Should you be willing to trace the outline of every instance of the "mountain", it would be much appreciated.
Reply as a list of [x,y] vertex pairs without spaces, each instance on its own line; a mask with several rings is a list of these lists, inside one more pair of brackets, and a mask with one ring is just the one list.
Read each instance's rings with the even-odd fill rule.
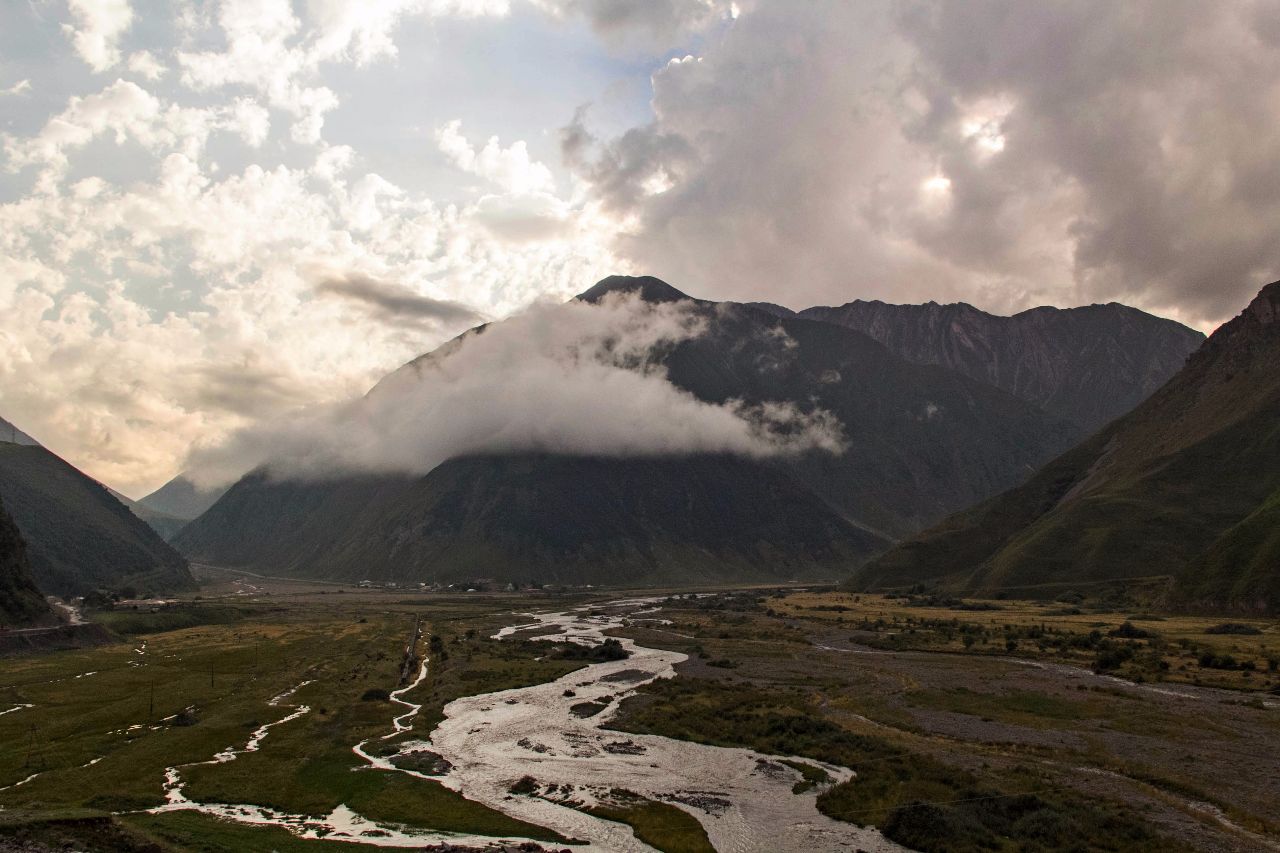
[[965,304],[897,305],[860,300],[838,307],[813,307],[800,312],[800,316],[846,326],[869,335],[900,356],[916,363],[942,365],[1003,389],[1081,427],[1085,434],[1095,431],[1142,402],[1181,368],[1187,356],[1203,342],[1204,334],[1181,325],[1117,303],[1065,309],[1038,307],[1009,317],[992,315]]
[[51,609],[37,588],[31,575],[26,545],[17,527],[0,502],[0,626],[22,626],[54,620]]
[[138,502],[115,490],[108,487],[108,492],[123,504],[136,516],[145,522],[165,541],[170,541],[177,532],[188,523],[189,519],[175,517],[152,509]]
[[882,538],[856,528],[784,472],[749,460],[721,455],[689,458],[619,459],[521,454],[454,458],[422,477],[355,477],[320,483],[273,481],[260,472],[236,484],[223,499],[180,534],[176,543],[185,553],[225,565],[270,567],[274,572],[349,580],[460,581],[477,578],[566,584],[719,582],[835,576],[834,567],[859,562],[888,545]]
[[[212,508],[181,531],[173,543],[192,559],[265,571],[348,578],[436,580],[478,575],[514,580],[559,578],[594,583],[659,583],[679,579],[758,580],[841,575],[889,541],[1018,482],[1080,436],[1077,429],[1002,391],[940,367],[909,363],[866,336],[834,324],[778,316],[749,306],[693,300],[707,331],[658,354],[672,384],[710,403],[787,401],[806,412],[818,407],[833,413],[844,429],[849,449],[839,457],[819,452],[767,461],[705,455],[631,458],[558,456],[524,453],[457,458],[421,477],[347,477],[327,482],[279,482],[258,472],[236,483]],[[689,299],[657,278],[610,277],[578,297],[595,302],[614,292],[637,292],[652,302]],[[459,350],[479,328],[408,364],[370,390],[370,397],[400,393],[402,380]]]
[[1173,577],[1172,601],[1187,607],[1269,613],[1280,608],[1280,356],[1280,281],[1265,287],[1241,315],[1219,328],[1188,360],[1183,369],[1145,403],[1052,462],[1023,485],[953,517],[874,560],[856,575],[855,584],[863,588],[895,587],[926,581],[967,592],[1051,595],[1093,583],[1153,576]]
[[169,518],[186,522],[199,516],[212,506],[225,492],[226,488],[200,488],[184,475],[178,475],[157,490],[139,500],[137,504],[144,510]]
[[157,591],[194,587],[186,561],[103,486],[42,447],[0,442],[0,496],[26,541],[33,576],[42,591],[60,595],[79,594],[98,587],[117,589],[126,585]]

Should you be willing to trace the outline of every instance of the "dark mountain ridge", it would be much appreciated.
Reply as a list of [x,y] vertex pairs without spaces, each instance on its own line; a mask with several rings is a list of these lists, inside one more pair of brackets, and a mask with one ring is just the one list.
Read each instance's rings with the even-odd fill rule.
[[867,334],[898,355],[914,363],[942,365],[1005,390],[1079,426],[1085,434],[1093,432],[1143,401],[1181,368],[1187,356],[1203,342],[1204,335],[1177,323],[1116,303],[1069,308],[1038,307],[1008,317],[993,315],[964,303],[904,305],[858,300],[839,307],[813,307],[800,312],[798,316],[839,324]]
[[924,581],[971,593],[1052,594],[1091,583],[1155,576],[1174,578],[1170,601],[1192,608],[1273,613],[1280,605],[1280,541],[1274,524],[1280,516],[1280,282],[1267,286],[1240,315],[1217,330],[1171,380],[1142,405],[1043,468],[1026,483],[947,520],[876,559],[859,572],[854,582],[863,589],[902,586]]

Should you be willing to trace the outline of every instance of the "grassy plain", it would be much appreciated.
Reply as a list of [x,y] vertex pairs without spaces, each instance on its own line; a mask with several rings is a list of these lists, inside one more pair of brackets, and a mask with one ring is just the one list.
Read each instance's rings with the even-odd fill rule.
[[[242,748],[255,728],[286,716],[296,704],[308,704],[312,713],[272,730],[261,749],[224,764],[185,768],[186,794],[196,800],[263,805],[297,814],[324,816],[341,803],[376,821],[457,832],[565,841],[553,832],[508,817],[465,798],[435,782],[392,773],[358,769],[364,764],[350,749],[355,742],[389,732],[403,705],[362,699],[369,690],[396,690],[402,653],[416,616],[441,646],[426,682],[404,698],[425,703],[417,734],[429,732],[452,697],[550,680],[583,665],[579,662],[541,661],[526,646],[481,640],[504,622],[511,600],[476,598],[412,603],[385,596],[329,593],[277,598],[278,603],[200,601],[154,613],[130,611],[96,615],[122,635],[122,643],[94,649],[6,659],[0,662],[0,711],[17,708],[0,719],[0,801],[10,837],[24,824],[65,833],[68,824],[46,824],[70,815],[74,822],[125,812],[116,829],[175,850],[274,849],[271,837],[288,837],[292,846],[309,845],[280,830],[236,826],[191,813],[148,815],[139,812],[162,804],[165,767],[207,760],[226,747]],[[305,682],[285,703],[272,707],[269,700]],[[236,839],[263,838],[248,848]]]
[[[1280,798],[1280,704],[1270,658],[1280,647],[1280,625],[1264,621],[1207,619],[1014,601],[987,603],[766,589],[667,599],[660,611],[637,618],[621,631],[644,644],[688,653],[675,680],[655,682],[624,702],[616,727],[795,757],[804,776],[795,793],[818,790],[820,808],[832,817],[879,828],[919,850],[1181,849],[1265,849],[1280,836],[1272,805]],[[165,767],[207,760],[303,702],[312,712],[272,731],[260,750],[225,764],[186,768],[186,792],[192,799],[255,804],[320,817],[342,803],[379,822],[480,834],[526,836],[560,847],[566,840],[468,800],[432,781],[361,768],[351,744],[387,733],[403,707],[377,698],[398,686],[402,649],[418,617],[433,660],[427,680],[405,698],[423,705],[412,730],[388,742],[427,735],[453,698],[552,680],[589,662],[559,658],[518,636],[498,643],[487,638],[519,612],[603,601],[605,597],[432,596],[259,582],[202,589],[203,599],[160,612],[124,611],[97,616],[122,637],[117,645],[0,660],[0,713],[0,757],[0,839],[111,838],[110,849],[152,851],[332,849],[334,842],[303,841],[279,829],[242,826],[187,811],[155,815],[143,811],[162,803]],[[689,814],[664,803],[622,796],[598,816],[623,822],[658,850],[705,852],[706,835]],[[833,762],[856,770],[853,782],[836,785],[806,759]],[[270,699],[309,681],[276,707]]]

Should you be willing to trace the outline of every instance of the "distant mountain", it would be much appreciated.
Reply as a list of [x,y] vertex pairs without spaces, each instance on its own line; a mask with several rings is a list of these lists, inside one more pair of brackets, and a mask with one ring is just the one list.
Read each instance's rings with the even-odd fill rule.
[[156,591],[194,587],[186,561],[103,486],[42,447],[0,442],[0,495],[26,541],[33,576],[42,591],[59,595],[78,594],[98,587],[119,588],[125,585]]
[[[777,316],[748,306],[695,301],[708,330],[660,355],[672,383],[706,402],[789,401],[806,412],[818,406],[834,414],[844,428],[850,447],[841,457],[820,453],[764,462],[713,456],[617,459],[521,454],[456,459],[421,477],[349,477],[326,483],[281,483],[256,473],[238,482],[209,511],[178,533],[174,545],[194,559],[267,571],[351,578],[432,580],[478,575],[516,580],[561,578],[594,583],[658,583],[677,579],[760,580],[844,573],[887,542],[1017,482],[1080,436],[1076,428],[998,389],[939,367],[909,363],[860,333],[833,324]],[[638,291],[651,302],[689,299],[657,278],[610,277],[579,297],[592,302],[614,292]],[[396,371],[400,378],[466,345],[466,335]],[[399,382],[383,381],[369,395],[397,394]]]
[[184,475],[178,475],[156,491],[140,499],[137,503],[145,510],[173,519],[185,522],[195,518],[202,514],[218,500],[225,492],[227,488],[200,488]]
[[965,304],[897,305],[860,300],[838,307],[813,307],[800,312],[801,317],[839,324],[870,335],[896,354],[916,363],[942,365],[996,386],[1079,425],[1085,433],[1093,432],[1142,402],[1182,367],[1186,357],[1205,340],[1198,331],[1117,303],[1062,309],[1043,306],[1008,317],[992,315]]
[[177,532],[188,523],[189,519],[178,518],[154,510],[108,487],[108,492],[128,508],[132,513],[145,522],[165,541],[170,541]]
[[54,621],[53,613],[32,579],[26,545],[17,527],[0,502],[0,626],[25,626],[38,623]]
[[1242,314],[1217,330],[1172,380],[1136,409],[1045,467],[1027,483],[949,519],[878,558],[857,574],[855,583],[864,588],[894,587],[926,581],[969,592],[1052,595],[1095,582],[1151,576],[1173,576],[1172,600],[1188,607],[1274,613],[1280,606],[1280,282],[1265,287]]

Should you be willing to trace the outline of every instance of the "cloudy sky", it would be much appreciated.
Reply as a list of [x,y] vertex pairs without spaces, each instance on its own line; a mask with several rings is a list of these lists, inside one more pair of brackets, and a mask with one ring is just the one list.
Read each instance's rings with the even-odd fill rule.
[[132,496],[147,492],[181,469],[193,446],[211,446],[236,429],[360,395],[381,375],[480,321],[508,316],[542,299],[563,299],[613,271],[650,272],[705,298],[775,301],[796,308],[869,297],[901,302],[964,300],[996,312],[1117,300],[1211,330],[1280,269],[1280,2],[995,2],[774,2],[702,0],[11,0],[0,14],[0,412],[73,463]]

